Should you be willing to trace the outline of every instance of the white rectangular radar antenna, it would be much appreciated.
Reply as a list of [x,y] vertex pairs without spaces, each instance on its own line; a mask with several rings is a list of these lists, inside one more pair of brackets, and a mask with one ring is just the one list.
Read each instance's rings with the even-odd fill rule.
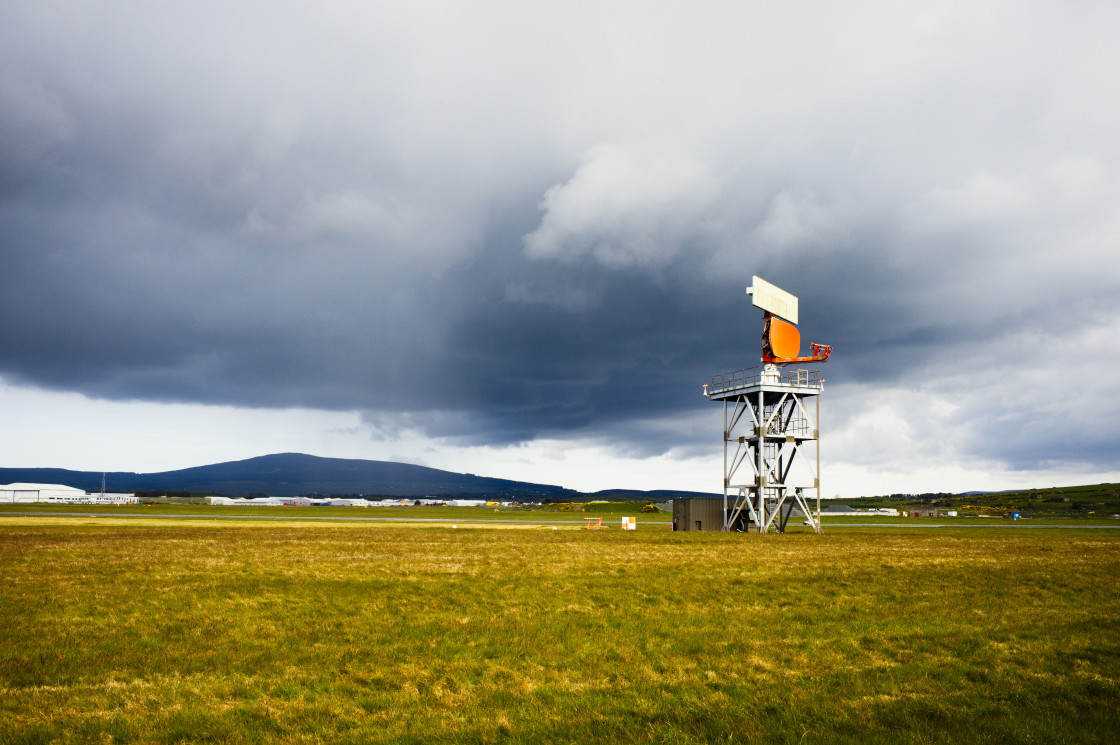
[[798,298],[757,276],[752,276],[752,286],[745,289],[747,293],[752,296],[753,305],[794,324],[798,323]]

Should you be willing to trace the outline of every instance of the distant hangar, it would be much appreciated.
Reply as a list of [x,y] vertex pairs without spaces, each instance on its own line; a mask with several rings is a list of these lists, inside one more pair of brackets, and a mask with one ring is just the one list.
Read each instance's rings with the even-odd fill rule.
[[27,504],[38,503],[71,504],[137,504],[139,499],[132,493],[108,493],[98,492],[90,493],[81,489],[55,484],[15,483],[0,486],[0,503],[23,503]]

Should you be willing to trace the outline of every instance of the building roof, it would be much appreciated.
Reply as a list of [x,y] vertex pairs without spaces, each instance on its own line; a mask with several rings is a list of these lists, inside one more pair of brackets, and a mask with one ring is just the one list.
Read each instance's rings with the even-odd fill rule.
[[19,483],[4,485],[0,485],[0,490],[11,491],[43,491],[72,492],[78,494],[86,494],[84,490],[63,485],[53,484]]

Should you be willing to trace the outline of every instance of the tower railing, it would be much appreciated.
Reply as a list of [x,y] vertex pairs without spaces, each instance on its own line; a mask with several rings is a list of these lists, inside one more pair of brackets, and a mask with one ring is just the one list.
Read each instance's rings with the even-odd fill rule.
[[824,378],[820,376],[820,370],[807,370],[802,368],[786,369],[778,368],[775,376],[774,366],[756,366],[710,376],[706,393],[710,395],[726,391],[764,383],[783,386],[823,389]]

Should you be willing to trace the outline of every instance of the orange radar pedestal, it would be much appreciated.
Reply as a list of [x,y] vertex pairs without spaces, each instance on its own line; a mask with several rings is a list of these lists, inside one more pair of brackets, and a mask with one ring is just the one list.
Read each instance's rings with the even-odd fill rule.
[[800,353],[800,334],[796,326],[781,319],[766,311],[765,322],[762,338],[762,361],[769,364],[784,365],[827,361],[832,351],[831,345],[811,343],[811,355],[802,357]]

